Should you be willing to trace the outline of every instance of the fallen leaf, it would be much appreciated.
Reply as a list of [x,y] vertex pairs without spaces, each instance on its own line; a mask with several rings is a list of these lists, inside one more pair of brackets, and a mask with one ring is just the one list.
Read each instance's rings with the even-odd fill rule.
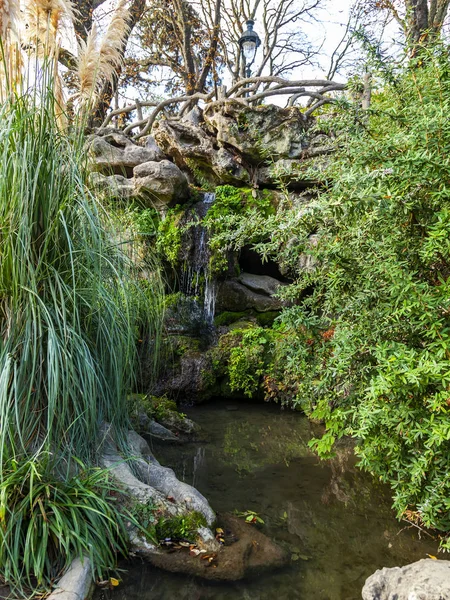
[[438,560],[436,556],[429,554],[427,554],[428,557],[433,560]]
[[118,580],[115,578],[111,577],[109,581],[110,581],[110,584],[114,587],[120,586],[119,585],[119,580]]

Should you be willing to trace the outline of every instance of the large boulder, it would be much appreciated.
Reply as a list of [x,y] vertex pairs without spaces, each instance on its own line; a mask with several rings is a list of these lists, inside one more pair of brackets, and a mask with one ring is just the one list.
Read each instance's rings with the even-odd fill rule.
[[282,158],[293,159],[300,158],[309,144],[307,133],[312,121],[306,119],[297,107],[283,108],[273,105],[250,107],[234,99],[223,103],[213,103],[204,112],[205,123],[209,131],[216,137],[218,144],[236,149],[247,160],[257,165],[262,161]]
[[450,600],[450,561],[423,559],[404,567],[384,568],[377,571],[367,579],[362,592],[363,600]]
[[91,158],[91,169],[105,174],[116,174],[131,177],[133,169],[142,163],[153,161],[162,161],[165,157],[152,138],[148,138],[145,146],[136,145],[129,137],[118,131],[109,131],[103,135],[92,135],[88,141],[88,146]]
[[145,162],[135,167],[133,171],[134,177],[134,187],[135,195],[139,196],[150,205],[158,209],[166,207],[172,203],[177,202],[181,202],[189,198],[190,193],[187,179],[178,167],[166,159],[158,162],[154,161]]
[[[254,291],[239,281],[235,280],[225,280],[219,285],[216,303],[216,308],[217,312],[229,311],[236,312],[245,311],[251,309],[261,312],[274,311],[280,310],[284,305],[282,301],[267,294],[265,292],[261,293]],[[252,276],[257,278],[259,276]]]
[[154,124],[154,131],[155,139],[166,155],[170,156],[181,169],[190,171],[195,179],[200,180],[205,179],[217,185],[225,183],[236,184],[247,183],[251,180],[249,174],[242,164],[241,157],[224,148],[216,148],[215,139],[206,133],[199,123],[199,116],[196,120],[188,119],[179,122],[162,120]]
[[213,141],[211,137],[206,134],[201,127],[189,122],[183,122],[163,120],[155,123],[153,130],[155,140],[167,155],[174,159],[175,163],[182,168],[188,166],[189,161],[193,161],[198,167],[202,166],[206,167],[210,165],[211,157],[214,151]]
[[266,275],[257,275],[243,272],[238,276],[238,281],[249,289],[259,294],[270,296],[274,295],[284,284],[273,277]]

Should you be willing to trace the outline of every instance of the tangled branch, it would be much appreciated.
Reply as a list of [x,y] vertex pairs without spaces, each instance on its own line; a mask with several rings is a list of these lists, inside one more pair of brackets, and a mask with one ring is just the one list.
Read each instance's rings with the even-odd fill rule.
[[[191,108],[201,102],[205,104],[205,111],[231,100],[239,102],[244,106],[250,106],[267,98],[281,95],[288,97],[288,106],[293,106],[301,98],[309,98],[307,109],[304,114],[308,118],[320,107],[335,100],[332,93],[344,91],[347,85],[328,80],[304,80],[290,81],[276,76],[260,76],[241,79],[228,90],[222,87],[209,93],[199,93],[169,98],[159,102],[139,102],[114,110],[108,114],[100,129],[106,128],[113,118],[121,114],[127,114],[136,111],[139,119],[127,125],[123,132],[127,134],[139,127],[136,139],[149,134],[158,116],[168,108],[177,105],[181,105],[178,115],[172,118],[179,118]],[[142,117],[141,107],[149,107],[153,109],[147,116]]]

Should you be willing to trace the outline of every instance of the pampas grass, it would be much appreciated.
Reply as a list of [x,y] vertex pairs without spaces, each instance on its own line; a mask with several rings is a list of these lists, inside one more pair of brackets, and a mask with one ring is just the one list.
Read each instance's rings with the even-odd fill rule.
[[94,25],[85,42],[80,42],[78,64],[79,91],[77,95],[85,107],[95,101],[103,86],[107,83],[113,81],[115,75],[123,60],[123,46],[124,40],[129,30],[129,10],[127,6],[127,0],[119,0],[105,35],[99,40],[98,30]]

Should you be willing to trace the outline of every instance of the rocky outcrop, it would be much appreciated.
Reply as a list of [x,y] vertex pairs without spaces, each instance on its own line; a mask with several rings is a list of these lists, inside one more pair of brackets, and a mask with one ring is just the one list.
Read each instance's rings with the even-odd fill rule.
[[[220,527],[229,530],[231,541],[229,545],[221,546],[210,528],[219,519],[201,493],[186,483],[179,481],[172,470],[161,466],[152,454],[146,441],[132,430],[128,434],[128,447],[132,456],[131,460],[126,461],[121,457],[106,428],[102,437],[102,463],[134,502],[145,506],[149,504],[158,509],[159,518],[200,513],[204,516],[208,527],[199,526],[196,533],[197,540],[192,546],[199,550],[195,553],[181,546],[177,552],[158,545],[146,538],[141,531],[129,524],[130,549],[133,554],[141,556],[156,566],[174,572],[185,573],[209,579],[224,580],[236,580],[285,565],[289,560],[288,555],[276,544],[249,524],[234,517],[224,515],[219,518]],[[202,560],[200,549],[208,560]]]
[[193,178],[203,178],[216,185],[227,183],[235,185],[248,184],[250,180],[250,175],[244,167],[240,156],[225,149],[217,146],[215,138],[207,133],[200,125],[190,120],[175,122],[161,120],[154,125],[154,132],[156,141],[168,156],[170,156],[181,169],[192,173]]
[[377,571],[367,579],[362,592],[363,600],[450,600],[450,561],[424,559],[403,567],[385,568]]
[[167,206],[173,203],[181,203],[189,198],[190,193],[187,179],[185,175],[176,165],[169,161],[151,136],[147,136],[144,147],[135,143],[121,132],[114,130],[107,130],[103,134],[90,136],[88,143],[88,149],[91,157],[92,181],[96,189],[113,199],[126,200],[139,199],[140,202],[164,212]]
[[273,277],[266,275],[257,275],[243,272],[238,276],[238,281],[252,291],[256,293],[265,295],[270,297],[277,293],[281,287],[286,285]]
[[134,181],[134,195],[142,199],[146,200],[149,205],[159,209],[163,209],[174,201],[184,201],[190,196],[188,182],[185,176],[176,165],[167,160],[163,160],[159,162],[151,161],[140,164],[133,169]]
[[[253,309],[259,312],[263,312],[281,310],[284,304],[280,299],[274,297],[270,294],[266,293],[276,280],[267,276],[261,276],[245,274],[240,276],[240,280],[233,279],[224,281],[219,284],[216,305],[217,312],[227,311],[238,312]],[[253,289],[241,282],[244,281],[251,282]],[[259,291],[255,290],[259,285]],[[268,280],[272,280],[269,285]],[[282,285],[280,281],[277,285]]]
[[276,160],[283,158],[293,159],[300,158],[308,145],[307,133],[312,121],[306,119],[297,107],[293,107],[284,109],[274,105],[268,105],[253,107],[246,107],[240,102],[230,100],[224,103],[213,103],[203,112],[206,126],[216,139],[218,144],[236,149],[247,161],[257,165],[262,161],[269,159]]
[[133,168],[143,163],[150,161],[159,161],[165,158],[164,154],[156,144],[152,138],[147,139],[146,146],[141,146],[134,143],[129,137],[118,131],[111,130],[100,136],[94,135],[89,138],[88,142],[88,146],[91,157],[91,165],[92,170],[106,174],[115,174],[122,175],[131,173]]
[[207,352],[200,352],[196,350],[186,350],[184,354],[176,362],[172,362],[156,382],[151,383],[149,387],[152,393],[156,395],[165,394],[182,402],[187,403],[191,402],[200,403],[208,400],[214,395],[215,389],[211,384],[211,375],[212,369],[211,358]]

